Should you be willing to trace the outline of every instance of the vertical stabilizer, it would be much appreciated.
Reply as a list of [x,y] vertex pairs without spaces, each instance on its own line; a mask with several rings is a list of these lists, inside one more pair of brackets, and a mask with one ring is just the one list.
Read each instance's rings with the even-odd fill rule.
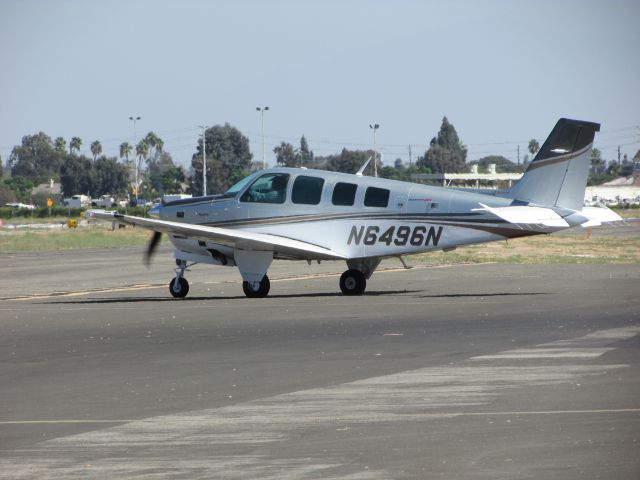
[[541,205],[559,207],[578,211],[582,209],[595,133],[601,129],[599,124],[590,122],[561,118],[557,123],[519,182],[510,189],[505,196],[521,201]]

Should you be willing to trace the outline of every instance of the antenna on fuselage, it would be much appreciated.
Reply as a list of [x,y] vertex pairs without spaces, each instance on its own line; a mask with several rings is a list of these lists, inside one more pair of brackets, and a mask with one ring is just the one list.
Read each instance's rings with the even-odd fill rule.
[[359,176],[363,176],[363,173],[366,168],[372,159],[372,157],[371,155],[361,168],[357,171],[355,175]]

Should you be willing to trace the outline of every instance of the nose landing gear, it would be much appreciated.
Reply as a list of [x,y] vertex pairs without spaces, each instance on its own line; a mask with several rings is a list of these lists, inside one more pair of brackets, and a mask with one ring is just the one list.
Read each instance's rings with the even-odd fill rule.
[[185,298],[189,291],[189,284],[184,275],[185,270],[187,270],[187,265],[186,261],[182,260],[176,260],[177,267],[175,270],[177,275],[171,281],[169,285],[169,290],[172,296],[176,298]]

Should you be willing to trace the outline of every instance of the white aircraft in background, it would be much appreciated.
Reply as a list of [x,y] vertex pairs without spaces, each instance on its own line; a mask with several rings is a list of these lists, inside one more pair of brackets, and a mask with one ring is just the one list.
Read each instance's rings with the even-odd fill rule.
[[430,186],[353,174],[294,168],[276,168],[259,171],[245,178],[223,194],[172,201],[156,207],[150,213],[157,218],[143,218],[98,210],[88,211],[89,216],[122,224],[146,228],[154,232],[146,254],[149,261],[163,233],[167,234],[175,248],[176,272],[168,287],[174,297],[185,297],[190,289],[183,272],[190,266],[197,263],[238,267],[243,280],[243,290],[247,297],[266,297],[270,288],[267,271],[274,259],[317,261],[326,260],[345,260],[348,269],[340,277],[340,288],[345,295],[362,295],[367,282],[383,258],[439,250],[452,250],[458,246],[549,233],[579,225],[590,226],[622,219],[608,208],[583,207],[583,203],[594,136],[600,124],[562,118],[558,122],[519,182],[506,191],[483,192]]

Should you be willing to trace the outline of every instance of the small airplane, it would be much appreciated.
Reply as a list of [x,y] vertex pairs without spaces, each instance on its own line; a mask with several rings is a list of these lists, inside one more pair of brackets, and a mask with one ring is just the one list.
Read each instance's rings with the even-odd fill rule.
[[150,260],[164,232],[175,247],[176,270],[169,286],[170,294],[179,299],[187,295],[190,287],[183,273],[196,263],[239,267],[243,288],[246,297],[266,297],[271,289],[267,272],[274,259],[317,261],[328,260],[344,260],[347,266],[338,283],[344,295],[362,295],[365,291],[367,281],[384,258],[404,255],[439,250],[449,251],[459,246],[550,233],[579,225],[586,227],[622,220],[619,216],[605,207],[583,207],[584,197],[594,137],[600,126],[596,123],[562,118],[557,123],[520,180],[506,191],[483,191],[429,186],[361,175],[365,165],[355,174],[297,168],[277,167],[256,172],[237,183],[223,194],[172,201],[155,207],[149,212],[154,218],[144,218],[100,210],[88,210],[88,217],[149,229],[154,232],[146,252],[146,262]]

